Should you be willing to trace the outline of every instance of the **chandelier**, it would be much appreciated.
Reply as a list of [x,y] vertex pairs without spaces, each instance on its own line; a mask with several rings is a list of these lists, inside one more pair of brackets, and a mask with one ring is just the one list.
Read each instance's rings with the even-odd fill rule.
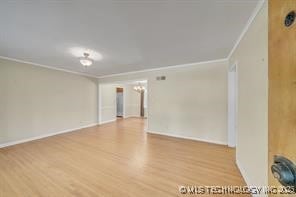
[[133,87],[134,90],[138,92],[140,92],[140,93],[145,91],[145,87],[139,83],[139,84]]

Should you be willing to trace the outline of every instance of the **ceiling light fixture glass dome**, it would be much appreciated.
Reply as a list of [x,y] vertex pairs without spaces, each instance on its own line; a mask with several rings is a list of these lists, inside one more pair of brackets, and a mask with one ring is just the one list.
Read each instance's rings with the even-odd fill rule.
[[80,58],[80,62],[84,67],[88,67],[92,65],[93,63],[93,61],[90,57],[89,59],[89,55],[91,54],[87,53],[82,54],[85,56]]

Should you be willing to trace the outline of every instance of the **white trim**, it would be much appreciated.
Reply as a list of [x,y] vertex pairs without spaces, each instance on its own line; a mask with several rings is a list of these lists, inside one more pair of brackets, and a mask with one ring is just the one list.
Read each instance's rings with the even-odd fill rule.
[[135,71],[119,73],[116,74],[106,75],[98,77],[96,78],[101,79],[106,78],[119,76],[133,74],[148,72],[155,71],[165,70],[172,69],[182,68],[187,67],[194,66],[202,64],[207,64],[220,62],[227,61],[229,60],[226,58],[221,58],[223,59],[219,59],[207,61],[198,62],[185,64],[175,65],[163,67],[160,67],[151,69],[147,69]]
[[97,84],[97,123],[98,125],[101,120],[101,109],[100,111],[99,106],[101,101],[100,94],[100,88],[99,83],[95,83]]
[[95,78],[97,78],[97,76],[93,75],[80,72],[73,71],[61,68],[59,68],[51,66],[35,63],[12,58],[3,56],[0,56],[0,60],[1,59],[17,62],[20,63],[29,64],[35,66],[37,66],[53,70],[61,71],[73,74],[85,76]]
[[257,4],[254,10],[247,23],[239,37],[236,42],[234,46],[227,57],[228,61],[238,46],[240,42],[248,30],[255,18],[263,6],[266,0],[260,0]]
[[[236,164],[241,174],[247,185],[247,186],[251,187],[252,186],[250,181],[245,170],[237,158],[236,159]],[[253,197],[255,196],[251,194]]]
[[236,159],[236,163],[239,170],[241,174],[248,186],[250,186],[250,182],[246,172],[244,168],[242,166],[238,159]]
[[122,117],[125,119],[130,118],[141,118],[141,116],[133,115],[130,115]]
[[192,137],[183,136],[169,133],[159,132],[146,130],[147,133],[155,134],[160,135],[172,137],[178,138],[191,140],[205,142],[214,144],[223,145],[228,145],[226,144],[228,143],[214,140],[209,140],[200,138]]
[[159,67],[151,69],[147,69],[135,71],[119,73],[107,75],[99,76],[84,73],[80,72],[72,71],[67,69],[59,68],[42,64],[32,62],[3,56],[0,56],[0,59],[8,60],[21,63],[28,64],[54,70],[61,71],[78,75],[80,75],[99,79],[117,76],[140,73],[147,72],[162,70],[173,69],[191,66],[203,64],[213,63],[225,61],[228,61],[228,58],[224,58],[213,60],[198,62],[191,63],[185,64],[174,65],[162,67]]
[[0,148],[2,148],[14,145],[31,141],[40,139],[45,138],[52,136],[53,136],[69,132],[79,131],[78,130],[90,127],[97,126],[97,123],[93,123],[85,126],[69,129],[64,130],[47,134],[45,134],[37,136],[24,139],[0,144]]
[[[248,187],[252,187],[256,186],[260,187],[264,187],[264,185],[258,185],[260,186],[252,184],[248,175],[245,169],[241,163],[237,158],[237,155],[236,157],[236,164],[242,176]],[[269,195],[263,193],[259,194],[251,194],[252,197],[266,197]]]
[[228,72],[228,146],[231,147],[236,147],[237,139],[237,119],[238,109],[237,111],[238,103],[238,81],[237,66],[237,62],[230,67],[230,68]]
[[102,95],[102,89],[100,84],[98,84],[98,95],[99,93],[98,100],[98,107],[97,105],[98,109],[98,117],[99,115],[98,120],[98,124],[100,124],[102,120],[102,112],[101,108],[102,102],[102,98],[101,93]]
[[100,125],[106,124],[109,123],[114,122],[118,119],[113,119],[111,120],[103,121],[98,124]]

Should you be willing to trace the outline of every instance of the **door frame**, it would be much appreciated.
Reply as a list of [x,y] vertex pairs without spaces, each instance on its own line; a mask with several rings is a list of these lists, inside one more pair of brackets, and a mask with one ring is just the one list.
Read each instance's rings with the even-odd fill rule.
[[228,72],[228,146],[231,147],[236,147],[237,143],[237,123],[238,117],[237,119],[238,109],[238,65],[236,61],[235,63],[230,66]]

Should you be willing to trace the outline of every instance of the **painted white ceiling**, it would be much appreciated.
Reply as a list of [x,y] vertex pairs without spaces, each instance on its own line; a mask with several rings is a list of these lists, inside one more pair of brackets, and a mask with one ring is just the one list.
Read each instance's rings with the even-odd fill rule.
[[[2,56],[35,63],[100,76],[125,72],[156,68],[218,59],[227,57],[256,6],[259,0],[96,0],[0,0],[0,56]],[[85,69],[81,66],[78,60],[70,51],[74,48],[84,48],[99,52],[103,55],[103,60],[95,62],[92,67]]]

